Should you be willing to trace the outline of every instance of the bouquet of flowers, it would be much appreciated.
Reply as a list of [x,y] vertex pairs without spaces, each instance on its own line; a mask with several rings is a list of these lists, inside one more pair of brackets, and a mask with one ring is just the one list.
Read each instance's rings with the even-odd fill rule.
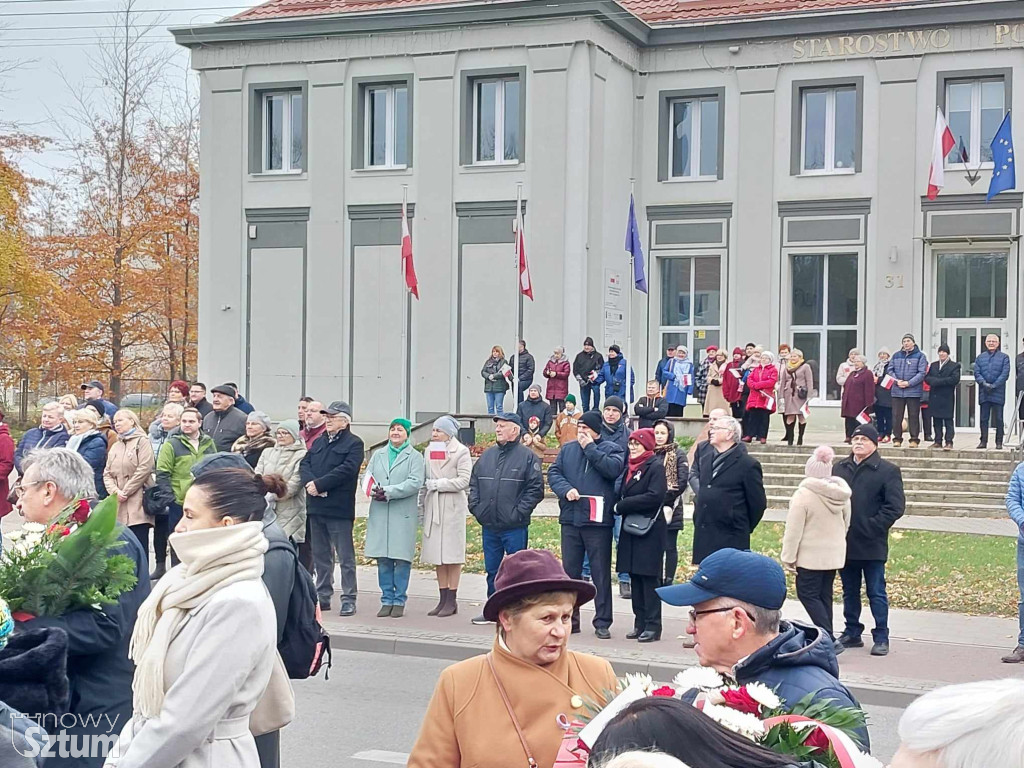
[[101,609],[102,605],[115,603],[120,595],[134,587],[137,580],[134,560],[116,552],[122,545],[115,529],[117,518],[117,498],[112,496],[104,500],[90,513],[88,501],[76,499],[63,509],[51,525],[27,522],[22,529],[10,532],[7,537],[14,545],[0,553],[0,598],[5,599],[17,621],[43,616],[58,616],[83,608]]

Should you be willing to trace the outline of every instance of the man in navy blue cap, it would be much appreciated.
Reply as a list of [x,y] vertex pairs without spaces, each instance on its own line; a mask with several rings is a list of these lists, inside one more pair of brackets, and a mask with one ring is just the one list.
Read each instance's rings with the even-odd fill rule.
[[[795,704],[809,694],[833,701],[836,706],[860,706],[852,694],[838,679],[839,669],[831,638],[826,632],[816,627],[781,620],[781,610],[786,598],[787,588],[783,568],[772,559],[754,552],[727,548],[716,551],[703,559],[698,570],[688,583],[657,588],[662,601],[675,606],[692,606],[687,633],[694,636],[694,649],[701,665],[711,667],[742,684],[760,682],[775,690],[784,703]],[[868,746],[868,735],[866,729],[859,736],[864,746]]]
[[[533,511],[543,498],[544,489],[540,458],[519,441],[523,423],[515,413],[500,413],[494,417],[496,444],[485,451],[474,465],[471,475],[468,500],[469,511],[482,526],[482,544],[487,581],[487,595],[494,593],[494,579],[504,556],[528,548],[528,529]],[[482,614],[471,620],[475,624],[491,624]]]

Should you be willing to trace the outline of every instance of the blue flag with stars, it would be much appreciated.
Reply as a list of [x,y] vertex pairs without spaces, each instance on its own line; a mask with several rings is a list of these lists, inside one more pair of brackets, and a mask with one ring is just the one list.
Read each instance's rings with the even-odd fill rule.
[[1016,185],[1013,143],[1010,111],[1005,116],[991,143],[994,168],[987,197],[988,201],[1001,192],[1014,189]]
[[635,289],[644,293],[649,293],[645,273],[644,256],[635,214],[634,198],[631,192],[629,211],[625,241],[625,249],[633,258],[634,281]]

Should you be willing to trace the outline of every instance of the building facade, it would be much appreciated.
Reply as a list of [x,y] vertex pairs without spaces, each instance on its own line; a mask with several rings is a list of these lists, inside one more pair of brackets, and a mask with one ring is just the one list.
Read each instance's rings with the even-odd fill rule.
[[[725,5],[704,0],[438,2],[402,0],[274,0],[223,23],[172,30],[189,49],[202,86],[200,369],[204,378],[238,380],[251,400],[274,414],[290,414],[300,394],[351,401],[360,424],[386,423],[404,407],[414,417],[485,410],[480,368],[496,343],[512,352],[518,281],[513,246],[517,192],[521,193],[535,301],[524,300],[521,330],[540,367],[558,344],[572,357],[587,336],[628,349],[640,379],[648,377],[667,343],[726,346],[796,344],[817,367],[820,406],[836,405],[835,370],[854,346],[874,360],[879,347],[898,348],[902,334],[912,332],[930,360],[944,342],[967,370],[991,331],[1013,357],[1021,334],[1020,193],[1013,189],[985,202],[993,162],[989,144],[1005,113],[1021,101],[1013,82],[1024,82],[1024,4],[978,0],[971,3],[791,0]],[[647,257],[649,295],[632,292],[624,237],[631,188]],[[945,162],[945,186],[934,201],[926,198],[937,107],[945,114],[958,145]],[[421,299],[405,294],[400,263],[402,197],[407,199]],[[974,425],[976,389],[965,375],[958,424]]]

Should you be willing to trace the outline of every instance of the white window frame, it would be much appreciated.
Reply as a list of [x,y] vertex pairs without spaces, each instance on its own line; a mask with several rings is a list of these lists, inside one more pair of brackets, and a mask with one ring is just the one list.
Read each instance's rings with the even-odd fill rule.
[[[967,148],[968,156],[980,158],[982,149],[981,138],[981,104],[982,82],[998,82],[1005,90],[1005,77],[996,77],[987,77],[956,79],[946,79],[945,84],[944,102],[946,115],[949,111],[949,90],[951,86],[968,84],[972,85],[971,104],[970,144]],[[958,143],[945,159],[945,168],[955,170],[965,170],[968,166],[972,169],[993,169],[995,164],[991,161],[986,161],[976,164],[969,164],[950,160],[957,148]],[[1003,111],[1006,111],[1006,98],[1004,89],[1003,106]]]
[[[700,174],[700,154],[702,141],[701,128],[701,115],[703,102],[712,101],[718,103],[718,120],[722,121],[722,115],[720,99],[716,96],[708,95],[671,99],[668,103],[668,158],[667,179],[674,181],[701,181],[718,180],[719,169],[716,167],[713,174]],[[690,148],[689,167],[694,173],[679,175],[673,173],[675,152],[674,115],[676,104],[691,103],[691,130],[692,138]],[[720,135],[719,126],[716,126],[716,140]],[[715,161],[717,166],[719,159],[717,155]]]
[[[398,131],[407,131],[409,126],[398,126],[396,122],[396,90],[401,89],[406,90],[407,119],[412,118],[408,111],[408,97],[409,91],[407,83],[382,83],[378,84],[367,84],[364,88],[364,169],[405,169],[409,166],[405,163],[396,163],[395,154],[397,145]],[[371,131],[372,117],[371,99],[372,91],[385,91],[386,114],[385,121],[385,162],[381,164],[372,164],[372,147],[373,139]]]
[[[673,259],[691,259],[691,267],[689,271],[690,321],[689,325],[664,325],[660,323],[664,308],[659,307],[658,339],[664,344],[664,334],[687,334],[688,359],[694,360],[696,331],[717,332],[721,340],[724,328],[723,321],[726,315],[726,250],[672,251],[655,251],[654,255],[658,262],[659,281],[665,281],[665,261]],[[717,258],[719,262],[719,323],[715,325],[697,324],[694,303],[696,274],[695,263],[697,259]],[[659,302],[664,292],[659,291]]]
[[[823,88],[815,87],[803,88],[800,93],[801,105],[801,175],[851,175],[856,173],[856,157],[853,167],[845,168],[835,168],[835,148],[836,126],[835,120],[836,102],[836,91],[841,90],[852,90],[859,99],[859,93],[853,83],[846,85],[840,85]],[[808,94],[813,92],[826,94],[825,134],[825,167],[821,169],[810,169],[806,168],[807,118],[806,98]]]
[[[261,94],[262,102],[262,119],[263,123],[261,127],[262,145],[261,166],[263,174],[274,175],[301,174],[304,170],[301,164],[296,165],[292,156],[292,98],[297,95],[301,98],[305,95],[301,90],[285,90],[283,91],[266,91]],[[282,98],[284,101],[282,113],[282,168],[278,169],[268,168],[269,163],[268,148],[269,137],[268,122],[270,113],[269,104],[272,99]],[[308,149],[303,145],[303,156]]]
[[[520,110],[524,108],[522,101],[522,88],[519,76],[489,77],[476,78],[472,80],[472,96],[473,100],[472,123],[472,149],[473,165],[517,165],[521,162],[519,158],[509,159],[504,159],[505,107],[505,84],[509,82],[515,82],[520,85]],[[495,127],[494,154],[494,160],[481,160],[478,155],[479,146],[478,135],[480,99],[480,86],[487,83],[497,83],[498,87],[495,100],[495,108],[494,123]],[[520,117],[517,113],[514,118],[518,130],[520,123]]]

